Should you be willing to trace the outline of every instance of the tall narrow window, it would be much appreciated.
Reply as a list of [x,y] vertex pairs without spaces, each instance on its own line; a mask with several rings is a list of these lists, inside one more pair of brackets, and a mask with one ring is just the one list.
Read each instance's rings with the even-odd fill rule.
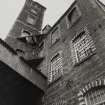
[[58,27],[54,29],[51,34],[51,41],[52,45],[57,42],[60,38],[59,28]]
[[81,13],[78,7],[76,5],[70,12],[68,15],[68,20],[70,21],[68,21],[70,26],[71,26],[80,18],[81,14]]
[[93,54],[95,50],[95,47],[92,39],[88,32],[84,30],[85,31],[83,31],[76,36],[78,37],[76,37],[72,40],[71,47],[71,52],[73,59],[73,63],[75,64],[80,62],[87,58]]
[[53,82],[53,81],[58,79],[60,76],[61,78],[61,76],[63,73],[62,61],[62,57],[61,52],[57,53],[51,60],[51,64],[50,68],[51,66],[49,73],[49,82]]
[[30,36],[32,34],[27,30],[22,30],[21,35],[23,37]]

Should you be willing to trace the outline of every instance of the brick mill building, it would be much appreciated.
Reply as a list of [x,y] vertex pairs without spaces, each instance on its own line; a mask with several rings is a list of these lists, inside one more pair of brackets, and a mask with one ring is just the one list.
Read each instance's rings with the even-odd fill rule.
[[0,40],[0,94],[1,92],[0,99],[0,104],[3,105],[35,105],[105,105],[105,52],[104,54],[105,48],[105,5],[98,0],[75,0],[70,7],[51,28],[49,25],[42,29],[42,25],[43,21],[44,13],[46,9],[45,7],[34,1],[30,0],[26,0],[25,4],[21,12],[17,18],[14,24],[5,40],[6,41]]

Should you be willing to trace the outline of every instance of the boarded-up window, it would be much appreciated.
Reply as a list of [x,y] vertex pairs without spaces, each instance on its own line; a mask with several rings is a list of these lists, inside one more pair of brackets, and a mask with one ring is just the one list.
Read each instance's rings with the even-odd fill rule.
[[84,30],[85,31],[83,31],[77,35],[78,36],[74,38],[76,39],[72,40],[71,47],[71,52],[73,59],[73,63],[75,64],[80,62],[87,58],[93,54],[95,50],[95,47],[92,39],[88,32]]
[[61,78],[61,76],[63,73],[62,60],[62,56],[61,52],[57,53],[51,60],[51,64],[50,68],[51,66],[49,73],[49,82],[53,82],[53,81],[58,79],[60,76]]

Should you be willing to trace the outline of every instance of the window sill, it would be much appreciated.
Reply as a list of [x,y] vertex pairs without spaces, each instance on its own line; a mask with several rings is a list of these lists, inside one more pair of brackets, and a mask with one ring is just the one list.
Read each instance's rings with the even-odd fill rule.
[[81,17],[81,15],[79,18],[72,23],[69,22],[69,27],[66,29],[70,29],[71,28],[80,21]]
[[61,76],[51,82],[48,83],[48,87],[49,87],[57,83],[62,77],[62,74]]

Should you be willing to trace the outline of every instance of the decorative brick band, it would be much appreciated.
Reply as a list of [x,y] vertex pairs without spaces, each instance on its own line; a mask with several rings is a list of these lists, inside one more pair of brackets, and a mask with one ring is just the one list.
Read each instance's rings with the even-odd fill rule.
[[87,91],[88,92],[90,89],[101,86],[105,86],[105,79],[101,80],[97,80],[93,81],[82,88],[77,95],[78,97],[79,105],[86,105],[84,97],[84,93],[85,95]]

